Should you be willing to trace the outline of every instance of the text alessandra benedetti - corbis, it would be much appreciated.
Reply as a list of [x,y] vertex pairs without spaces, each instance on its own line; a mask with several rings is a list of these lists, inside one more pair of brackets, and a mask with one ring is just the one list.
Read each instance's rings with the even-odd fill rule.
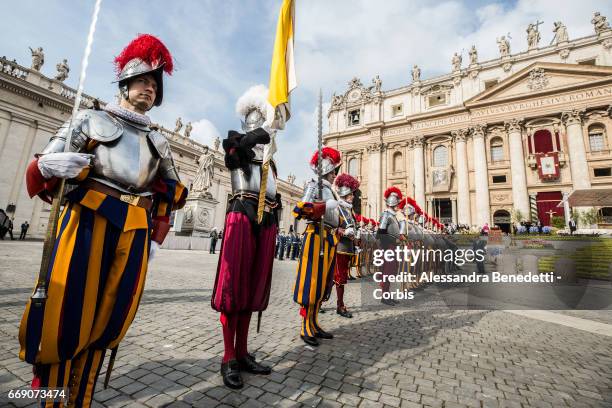
[[[436,274],[428,272],[424,272],[419,275],[419,281],[430,283],[551,283],[555,281],[555,276],[553,272],[547,273],[536,273],[528,272],[524,274],[504,274],[500,272],[491,272],[491,274],[479,274],[475,272],[464,274]],[[385,275],[381,272],[376,272],[373,276],[375,282],[389,282],[393,283],[412,282],[417,282],[417,274],[404,272],[396,275]]]

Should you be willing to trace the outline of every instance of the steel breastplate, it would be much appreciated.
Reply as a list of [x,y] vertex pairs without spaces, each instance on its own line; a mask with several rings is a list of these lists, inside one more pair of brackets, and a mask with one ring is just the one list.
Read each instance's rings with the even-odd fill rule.
[[[261,165],[257,163],[249,163],[251,173],[248,177],[242,169],[237,169],[231,170],[231,182],[232,190],[233,194],[242,193],[256,194],[258,197],[261,184]],[[276,179],[271,167],[268,172],[268,175],[266,187],[266,198],[272,201],[276,201]]]
[[387,231],[390,234],[396,237],[398,237],[400,233],[400,225],[396,217],[394,216],[390,216],[388,220]]
[[146,130],[132,126],[128,121],[122,121],[123,127],[123,133],[119,138],[107,143],[100,142],[90,153],[94,155],[93,167],[90,171],[89,177],[128,193],[144,195],[151,193],[151,187],[156,177],[160,162],[159,155],[149,141],[147,136],[150,130]]

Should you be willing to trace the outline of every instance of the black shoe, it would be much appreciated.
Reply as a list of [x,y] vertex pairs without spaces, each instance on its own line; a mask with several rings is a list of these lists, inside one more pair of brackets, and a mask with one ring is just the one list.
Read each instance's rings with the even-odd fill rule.
[[239,363],[235,360],[231,360],[225,363],[222,363],[221,368],[221,376],[222,374],[224,384],[228,387],[234,389],[239,389],[243,387],[243,383],[239,369]]
[[348,280],[355,280],[356,278],[352,276],[349,275],[348,278]]
[[314,337],[309,336],[301,335],[301,339],[308,345],[315,347],[319,346],[320,344],[318,340]]
[[271,367],[258,363],[255,359],[253,355],[247,354],[246,356],[238,360],[239,366],[241,371],[245,371],[252,374],[256,374],[267,375],[271,373],[272,371]]
[[337,314],[338,314],[343,317],[347,318],[351,318],[353,317],[351,313],[345,307],[341,309],[337,309]]
[[319,310],[319,313],[323,313],[323,314],[327,312],[323,309],[321,307]]
[[396,304],[393,300],[389,299],[383,299],[382,298],[381,303],[390,306],[395,306]]
[[315,337],[323,339],[333,339],[333,334],[320,330],[315,335]]

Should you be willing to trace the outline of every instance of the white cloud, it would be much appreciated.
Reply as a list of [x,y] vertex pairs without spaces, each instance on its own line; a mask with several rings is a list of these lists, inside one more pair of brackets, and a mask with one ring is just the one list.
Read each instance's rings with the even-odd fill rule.
[[191,138],[198,142],[209,146],[213,146],[214,139],[220,137],[220,133],[214,124],[210,120],[206,119],[201,119],[192,123],[193,129],[191,133]]
[[498,58],[496,38],[510,32],[512,52],[525,51],[527,45],[525,29],[530,22],[543,19],[541,45],[547,45],[553,37],[552,28],[554,20],[566,23],[571,39],[594,33],[590,22],[593,12],[599,10],[610,18],[612,3],[593,0],[576,1],[570,0],[519,0],[515,5],[493,1],[474,6],[474,1],[443,1],[439,2],[391,0],[380,2],[364,0],[338,0],[333,2],[298,2],[296,30],[296,63],[299,87],[306,87],[313,95],[320,86],[329,91],[344,91],[348,80],[356,75],[366,84],[378,73],[383,80],[383,89],[391,89],[409,84],[411,66],[416,63],[423,69],[423,79],[450,72],[452,54],[463,50],[465,64],[468,49],[475,43],[481,60]]

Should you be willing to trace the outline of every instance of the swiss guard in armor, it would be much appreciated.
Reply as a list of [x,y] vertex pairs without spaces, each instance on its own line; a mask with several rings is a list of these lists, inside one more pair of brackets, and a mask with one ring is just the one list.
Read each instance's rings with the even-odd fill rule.
[[257,374],[270,374],[271,368],[255,361],[254,356],[248,353],[247,347],[248,331],[252,313],[261,312],[267,308],[269,300],[276,241],[278,230],[278,212],[280,208],[280,196],[276,191],[276,168],[272,161],[265,188],[265,199],[263,217],[259,224],[257,215],[265,144],[270,144],[272,130],[263,124],[273,108],[266,101],[267,90],[263,87],[253,87],[237,101],[236,112],[244,117],[242,133],[231,131],[223,142],[226,167],[230,170],[232,191],[225,220],[224,234],[211,301],[212,308],[220,313],[224,345],[221,372],[225,386],[236,389],[243,386],[241,371]]
[[113,349],[113,356],[135,316],[142,294],[149,261],[169,230],[170,211],[183,207],[187,191],[181,183],[172,158],[169,144],[163,135],[151,128],[151,121],[145,113],[154,106],[160,106],[163,98],[163,72],[171,74],[173,66],[172,57],[164,45],[152,35],[141,35],[131,42],[115,60],[120,97],[119,105],[109,104],[102,110],[82,110],[73,120],[70,150],[64,153],[69,127],[69,121],[63,125],[27,168],[26,179],[29,194],[50,202],[59,179],[65,179],[74,187],[66,196],[66,201],[58,223],[57,237],[46,279],[47,299],[41,306],[29,301],[22,319],[19,335],[21,348],[20,358],[34,365],[33,387],[69,388],[69,406],[89,407],[106,350]]
[[[319,346],[318,338],[327,339],[333,338],[333,334],[323,331],[318,323],[318,314],[322,302],[328,299],[332,288],[336,247],[338,240],[335,231],[339,225],[338,198],[332,187],[333,182],[341,164],[340,152],[330,147],[323,147],[322,152],[322,196],[319,192],[319,187],[317,181],[313,179],[306,184],[303,198],[293,210],[293,215],[298,219],[306,219],[307,226],[302,239],[301,252],[298,264],[293,299],[301,306],[300,313],[302,318],[301,331],[301,338],[307,344],[313,346]],[[317,172],[318,150],[312,157],[310,164],[313,171]],[[321,223],[323,217],[323,231],[320,231]],[[323,248],[321,248],[321,236],[323,237]]]
[[[390,187],[384,192],[384,196],[387,208],[382,212],[376,238],[380,241],[381,249],[386,250],[390,249],[394,250],[402,242],[406,241],[406,219],[398,214],[398,206],[402,198],[402,192],[396,187]],[[395,259],[392,261],[384,261],[382,268],[382,274],[384,278],[396,274],[398,270],[398,263]],[[390,282],[385,279],[380,284],[383,294],[389,293]],[[392,306],[398,302],[392,299],[385,299],[383,296],[381,303]]]
[[358,228],[352,204],[354,191],[358,189],[359,185],[359,181],[349,174],[341,174],[336,178],[335,182],[337,194],[340,198],[338,207],[340,218],[339,232],[340,238],[336,251],[336,260],[334,272],[334,283],[336,287],[337,299],[337,314],[347,318],[352,318],[352,314],[349,312],[344,304],[344,285],[346,285],[355,251],[355,242]]

